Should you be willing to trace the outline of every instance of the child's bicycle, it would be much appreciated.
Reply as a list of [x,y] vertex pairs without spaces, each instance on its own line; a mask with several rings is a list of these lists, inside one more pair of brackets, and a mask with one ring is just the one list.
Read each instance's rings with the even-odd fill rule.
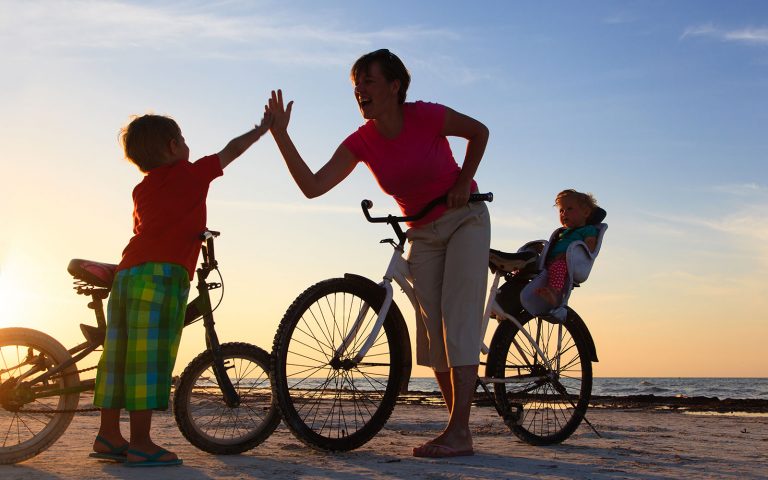
[[[92,297],[88,306],[95,311],[98,326],[80,325],[86,341],[68,350],[47,334],[27,328],[0,328],[0,464],[16,463],[36,455],[48,448],[63,434],[76,412],[99,410],[95,408],[77,409],[80,393],[94,388],[95,378],[81,380],[80,374],[97,367],[78,369],[77,363],[103,345],[106,329],[103,301],[108,297],[117,265],[73,259],[67,269],[74,276],[76,293]],[[223,287],[221,282],[207,282],[208,275],[215,270],[221,278],[214,252],[214,239],[219,232],[207,231],[201,235],[203,260],[197,271],[197,297],[188,304],[184,326],[203,318],[207,350],[191,361],[177,381],[173,398],[173,408],[177,425],[185,437],[198,448],[214,454],[235,454],[253,448],[269,437],[280,422],[279,413],[273,405],[268,371],[270,354],[255,346],[245,343],[220,343],[214,328],[213,310],[209,290]]]
[[[390,224],[398,238],[381,240],[395,248],[381,284],[353,274],[320,282],[308,288],[289,307],[279,325],[273,344],[271,377],[275,399],[286,424],[296,437],[311,447],[324,450],[345,451],[359,447],[371,439],[383,426],[392,412],[399,394],[407,391],[411,370],[411,345],[407,328],[400,310],[393,300],[392,280],[400,286],[412,304],[419,323],[420,312],[410,280],[408,264],[403,256],[406,237],[399,222],[418,220],[436,205],[445,201],[443,197],[427,205],[419,214],[409,217],[370,217],[372,202],[362,201],[363,212],[369,222]],[[523,441],[539,445],[558,443],[569,437],[585,417],[592,389],[592,362],[597,360],[595,347],[587,327],[578,315],[565,305],[550,314],[531,315],[526,312],[505,312],[497,300],[500,278],[527,284],[542,272],[545,240],[527,243],[517,254],[491,250],[490,267],[495,274],[483,320],[483,332],[491,316],[499,321],[489,348],[483,346],[485,373],[477,382],[495,405],[507,426]],[[492,194],[473,194],[470,201],[492,201]]]

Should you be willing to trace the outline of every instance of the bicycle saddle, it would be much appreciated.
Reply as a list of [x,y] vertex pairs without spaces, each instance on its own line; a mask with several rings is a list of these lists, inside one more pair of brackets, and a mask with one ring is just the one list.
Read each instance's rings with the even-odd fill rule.
[[97,287],[107,288],[111,288],[115,273],[117,268],[117,264],[110,264],[80,259],[72,259],[67,268],[68,272],[76,279]]
[[492,249],[489,250],[489,262],[492,269],[497,269],[504,272],[510,272],[518,270],[521,270],[530,264],[534,263],[538,257],[537,253],[533,251],[521,251],[513,253],[508,253]]

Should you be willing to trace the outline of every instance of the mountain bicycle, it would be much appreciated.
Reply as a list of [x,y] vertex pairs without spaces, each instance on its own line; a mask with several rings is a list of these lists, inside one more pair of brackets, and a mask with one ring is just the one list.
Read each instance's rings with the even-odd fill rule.
[[[274,338],[271,377],[274,397],[285,423],[295,436],[310,447],[321,450],[348,451],[365,444],[382,428],[390,416],[400,393],[407,392],[411,369],[411,344],[407,327],[400,309],[393,299],[393,280],[399,285],[414,308],[417,323],[422,321],[407,262],[403,256],[406,237],[399,223],[419,220],[438,204],[444,202],[444,197],[433,201],[417,214],[409,217],[371,217],[372,202],[364,200],[361,205],[368,223],[388,223],[393,228],[397,239],[383,239],[395,249],[382,280],[379,284],[363,276],[347,273],[343,277],[324,280],[308,288],[295,299],[282,318]],[[598,361],[594,343],[584,321],[570,307],[562,306],[561,315],[532,315],[525,311],[505,311],[497,300],[500,282],[525,285],[541,274],[543,267],[543,249],[547,241],[530,242],[514,254],[491,249],[489,264],[494,275],[483,320],[483,332],[487,329],[490,317],[499,321],[489,346],[482,345],[481,351],[486,355],[485,374],[478,379],[478,385],[488,396],[511,431],[528,444],[544,445],[562,442],[573,433],[585,417],[592,388],[592,361]],[[492,194],[472,194],[470,201],[492,201]]]
[[[49,447],[65,432],[75,413],[100,410],[96,408],[78,408],[80,393],[94,389],[95,378],[81,379],[80,375],[97,367],[78,369],[78,363],[93,352],[101,350],[107,330],[103,302],[109,295],[117,265],[73,258],[68,265],[68,272],[74,276],[76,294],[90,296],[88,307],[95,312],[97,325],[79,325],[86,341],[68,350],[48,334],[28,328],[0,328],[0,464],[16,463],[35,456]],[[187,305],[184,327],[202,319],[205,327],[206,350],[191,361],[175,383],[173,410],[176,422],[183,435],[195,446],[207,452],[217,454],[236,454],[255,447],[269,437],[280,422],[279,412],[273,404],[269,378],[269,353],[258,347],[245,343],[220,343],[215,330],[210,290],[222,289],[217,308],[223,299],[223,282],[214,252],[214,240],[220,233],[208,230],[201,234],[202,261],[197,271],[197,297]],[[215,270],[219,276],[219,282],[207,282],[209,276]]]

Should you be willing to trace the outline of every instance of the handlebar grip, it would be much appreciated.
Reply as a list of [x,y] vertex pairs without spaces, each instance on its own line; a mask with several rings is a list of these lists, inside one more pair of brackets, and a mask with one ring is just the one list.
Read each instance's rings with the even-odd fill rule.
[[474,193],[470,194],[469,202],[485,201],[488,202],[492,202],[494,197],[492,192],[487,192],[489,193]]
[[373,202],[367,199],[366,199],[361,202],[361,204],[362,208],[367,210],[372,208],[373,206]]
[[212,238],[218,237],[220,234],[220,232],[211,230],[206,230],[200,234],[198,238],[202,241],[205,241]]

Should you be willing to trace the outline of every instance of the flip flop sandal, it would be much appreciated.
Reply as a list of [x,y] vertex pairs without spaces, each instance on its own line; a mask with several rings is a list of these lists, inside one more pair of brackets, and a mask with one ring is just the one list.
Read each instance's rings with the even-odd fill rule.
[[96,442],[100,443],[110,450],[106,452],[93,452],[89,454],[89,457],[98,459],[107,460],[118,462],[126,462],[127,458],[128,443],[120,447],[116,447],[103,437],[97,434]]
[[171,452],[161,448],[155,454],[147,454],[147,453],[131,449],[127,450],[127,453],[144,458],[145,460],[136,462],[128,461],[125,462],[125,466],[130,467],[146,467],[169,466],[180,465],[183,463],[181,459],[167,460],[158,460],[162,457]]

